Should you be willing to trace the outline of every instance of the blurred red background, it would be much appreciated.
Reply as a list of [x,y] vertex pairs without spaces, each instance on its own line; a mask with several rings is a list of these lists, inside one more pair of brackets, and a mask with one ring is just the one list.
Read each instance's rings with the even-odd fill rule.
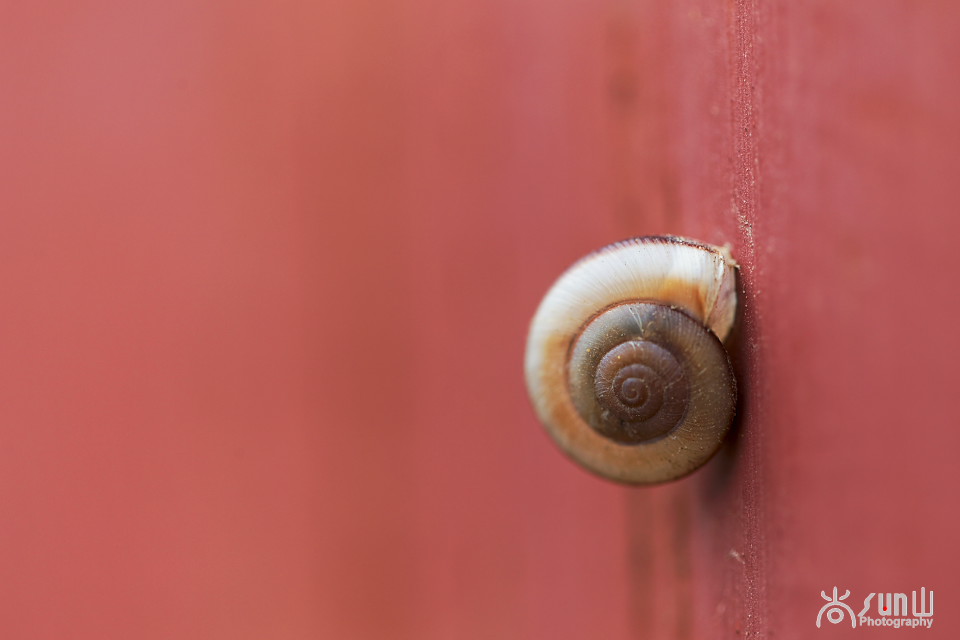
[[[941,604],[932,635],[949,637],[958,590],[957,433],[950,401],[958,381],[954,250],[958,229],[960,9],[942,3],[836,2],[473,2],[325,2],[23,3],[6,7],[0,30],[3,88],[0,217],[0,636],[6,638],[580,638],[809,637],[825,591],[837,584],[856,593],[934,588]],[[672,232],[732,246],[743,267],[744,310],[737,357],[743,419],[729,449],[697,475],[665,488],[628,490],[591,477],[558,454],[536,424],[521,382],[521,361],[527,321],[550,282],[574,259],[614,239]]]

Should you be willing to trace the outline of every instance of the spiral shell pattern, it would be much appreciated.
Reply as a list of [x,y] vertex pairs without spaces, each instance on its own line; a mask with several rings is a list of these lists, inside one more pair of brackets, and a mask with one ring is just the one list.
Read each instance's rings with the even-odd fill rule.
[[534,407],[552,437],[566,453],[588,469],[609,478],[628,483],[658,483],[686,475],[707,461],[719,446],[734,418],[737,386],[721,340],[730,332],[736,307],[734,262],[722,249],[676,237],[646,237],[626,241],[604,248],[577,263],[559,279],[544,299],[530,327],[525,364],[528,388]]

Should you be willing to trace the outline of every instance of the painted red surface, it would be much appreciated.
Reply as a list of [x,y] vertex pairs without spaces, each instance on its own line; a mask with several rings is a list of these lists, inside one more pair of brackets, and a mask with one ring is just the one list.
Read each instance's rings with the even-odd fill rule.
[[[952,257],[958,228],[960,10],[943,3],[621,2],[336,2],[22,4],[7,9],[0,31],[3,82],[0,227],[0,632],[3,638],[596,638],[812,637],[814,627],[822,590],[849,588],[853,594],[935,588],[938,607],[930,637],[956,637],[960,523],[952,498],[960,479],[953,457],[960,443],[953,417],[958,306]],[[578,256],[618,238],[665,231],[731,245],[743,266],[744,312],[734,352],[743,390],[741,423],[730,447],[694,477],[657,489],[625,489],[593,478],[564,460],[538,428],[524,396],[520,362],[527,321],[550,281]]]
[[701,2],[656,13],[656,49],[670,52],[659,124],[668,143],[662,159],[675,183],[679,228],[712,240],[731,238],[743,266],[744,312],[737,362],[744,388],[739,436],[705,471],[679,484],[631,496],[632,542],[653,568],[633,594],[642,603],[668,592],[667,606],[648,608],[649,632],[638,637],[752,637],[807,638],[817,633],[871,636],[877,629],[814,628],[822,591],[850,589],[853,609],[859,612],[867,594],[933,588],[938,598],[932,637],[955,638],[959,630],[950,600],[960,589],[959,516],[952,502],[960,480],[954,454],[960,444],[950,400],[959,377],[952,362],[960,346],[954,327],[960,300],[951,294],[959,270],[950,262],[960,225],[955,214],[960,192],[955,176],[960,165],[960,87],[952,79],[960,54],[960,11],[948,6],[883,3],[736,3],[724,8]]

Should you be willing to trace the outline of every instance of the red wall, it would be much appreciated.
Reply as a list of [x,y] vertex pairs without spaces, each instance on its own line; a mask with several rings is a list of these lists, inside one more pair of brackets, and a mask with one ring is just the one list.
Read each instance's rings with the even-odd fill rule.
[[[960,11],[947,4],[872,2],[476,2],[323,2],[22,3],[8,8],[0,26],[0,131],[0,514],[0,636],[7,638],[595,638],[810,637],[824,588],[855,593],[935,588],[941,607],[929,637],[950,637],[952,603],[960,590],[954,420],[958,306],[952,254],[958,231]],[[588,476],[557,453],[534,421],[520,378],[525,325],[551,280],[580,255],[622,237],[668,231],[732,246],[742,265],[744,311],[734,352],[743,391],[738,432],[718,459],[686,481],[655,489],[625,489]]]

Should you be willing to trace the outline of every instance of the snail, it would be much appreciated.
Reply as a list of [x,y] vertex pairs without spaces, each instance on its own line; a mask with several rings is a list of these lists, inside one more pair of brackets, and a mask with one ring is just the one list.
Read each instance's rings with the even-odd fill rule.
[[728,250],[676,236],[650,236],[615,243],[586,256],[565,272],[546,294],[532,320],[525,353],[525,378],[532,404],[545,429],[563,451],[588,470],[612,480],[633,484],[652,484],[677,479],[699,468],[717,451],[732,423],[736,405],[736,381],[723,341],[730,334],[736,310],[736,264]]

